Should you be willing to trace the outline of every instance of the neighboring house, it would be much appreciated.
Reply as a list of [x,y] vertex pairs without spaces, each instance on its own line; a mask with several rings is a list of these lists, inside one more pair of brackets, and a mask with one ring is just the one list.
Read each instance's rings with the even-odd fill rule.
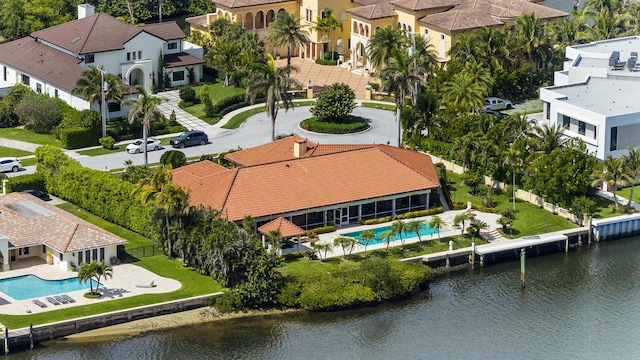
[[[76,82],[90,66],[103,66],[106,72],[121,76],[126,84],[131,86],[140,85],[148,91],[162,79],[158,79],[158,58],[163,57],[165,71],[170,78],[172,86],[189,84],[189,68],[193,71],[196,81],[200,80],[203,74],[202,48],[184,41],[185,35],[174,21],[137,27],[102,13],[95,14],[92,5],[78,5],[79,19],[34,32],[29,36],[0,45],[0,66],[2,73],[0,80],[0,92],[20,83],[27,85],[36,92],[45,93],[52,97],[60,98],[78,110],[89,109],[100,111],[98,103],[90,104],[82,98],[71,94]],[[127,112],[118,104],[108,104],[111,117],[125,116]]]
[[[298,49],[292,49],[292,53],[313,60],[320,58],[331,49],[338,52],[347,66],[357,71],[370,70],[367,49],[369,40],[378,28],[390,26],[403,30],[409,39],[414,34],[426,35],[437,53],[440,61],[447,61],[449,49],[459,35],[487,26],[492,27],[501,27],[513,24],[515,19],[522,14],[535,13],[540,19],[551,22],[566,16],[567,13],[536,4],[543,1],[511,0],[302,0],[298,1],[284,0],[212,0],[217,8],[216,13],[186,19],[190,24],[192,30],[207,33],[209,25],[218,18],[224,18],[239,24],[246,30],[256,32],[262,40],[266,34],[268,25],[280,11],[287,11],[300,17],[302,25],[310,32],[309,44]],[[328,33],[311,30],[318,16],[324,17],[333,14],[342,24],[343,28]]]
[[226,155],[224,159],[237,165],[233,170],[208,161],[203,161],[173,170],[173,182],[189,189],[190,204],[205,204],[221,212],[222,216],[231,221],[241,221],[247,215],[252,215],[258,228],[276,218],[282,217],[304,230],[330,224],[338,226],[356,223],[360,220],[376,218],[412,211],[429,209],[433,204],[432,191],[437,198],[440,184],[430,157],[424,154],[385,145],[368,144],[350,145],[322,145],[313,143],[298,136],[294,136]]
[[[553,86],[542,88],[540,92],[540,99],[544,102],[543,111],[543,120],[553,126],[563,126],[565,137],[583,139],[589,151],[602,160],[610,155],[617,158],[628,154],[627,147],[636,147],[640,146],[640,68],[636,65],[638,52],[640,52],[640,36],[614,39],[567,47],[564,69],[555,73]],[[631,60],[633,54],[636,60]],[[615,51],[619,56],[615,57]]]
[[53,257],[54,266],[67,271],[71,269],[70,263],[78,264],[95,260],[109,262],[112,257],[117,256],[117,245],[124,245],[127,241],[68,213],[31,195],[22,193],[12,193],[0,196],[0,255],[3,271],[10,270],[10,266],[25,258],[36,257],[45,262],[48,251]]

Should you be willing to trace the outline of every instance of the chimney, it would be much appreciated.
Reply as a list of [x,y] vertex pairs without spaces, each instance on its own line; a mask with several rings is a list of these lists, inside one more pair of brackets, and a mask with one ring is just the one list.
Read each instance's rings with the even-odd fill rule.
[[78,19],[81,19],[89,16],[94,15],[95,11],[93,6],[89,4],[81,4],[79,5],[78,6]]
[[295,159],[296,158],[300,158],[306,153],[307,149],[306,144],[306,140],[298,140],[294,142],[294,146],[293,150]]

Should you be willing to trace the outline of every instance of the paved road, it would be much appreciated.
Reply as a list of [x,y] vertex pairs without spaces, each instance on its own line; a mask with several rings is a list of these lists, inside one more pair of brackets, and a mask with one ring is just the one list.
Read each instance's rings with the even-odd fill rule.
[[[394,114],[390,111],[364,107],[358,107],[353,111],[353,115],[360,116],[369,120],[371,125],[371,129],[362,133],[341,135],[331,135],[312,133],[299,128],[298,124],[305,119],[311,117],[309,107],[300,107],[286,112],[281,109],[276,120],[276,134],[288,134],[295,133],[312,141],[325,144],[356,143],[393,143],[397,133],[397,127]],[[248,148],[267,143],[271,140],[271,123],[266,114],[262,112],[247,119],[239,129],[229,130],[221,129],[219,125],[207,127],[206,131],[210,141],[207,145],[181,149],[188,158],[205,154],[213,154],[239,148]],[[125,160],[131,160],[134,165],[143,165],[143,154],[129,154],[123,151],[116,153],[93,157],[79,156],[69,153],[84,166],[100,170],[109,170],[124,167]],[[160,157],[166,148],[159,151],[148,152],[149,163],[155,163],[159,162]],[[35,172],[35,167],[28,167],[15,174],[6,173],[10,176]],[[0,138],[0,146],[9,146],[9,141]]]

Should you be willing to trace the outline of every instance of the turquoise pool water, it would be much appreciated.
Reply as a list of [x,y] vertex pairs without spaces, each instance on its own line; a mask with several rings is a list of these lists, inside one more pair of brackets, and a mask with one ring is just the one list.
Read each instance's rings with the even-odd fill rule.
[[[367,243],[369,245],[376,244],[385,243],[385,240],[379,238],[380,234],[386,231],[390,231],[392,227],[391,225],[382,227],[369,229],[375,233],[375,237]],[[437,230],[432,228],[428,226],[426,222],[422,222],[424,223],[424,227],[420,233],[420,236],[425,236],[437,233]],[[361,231],[356,231],[358,232],[353,232],[342,234],[344,236],[356,238],[358,242],[364,245],[360,238]],[[417,236],[415,232],[402,232],[402,239],[405,239]],[[391,237],[391,242],[400,240],[400,238],[397,234]]]
[[[89,290],[89,283],[82,283],[76,278],[72,278],[60,280],[44,280],[34,275],[24,275],[0,280],[0,291],[16,300],[23,300],[60,294],[73,291],[85,289]],[[91,280],[94,288],[98,284],[95,280]]]

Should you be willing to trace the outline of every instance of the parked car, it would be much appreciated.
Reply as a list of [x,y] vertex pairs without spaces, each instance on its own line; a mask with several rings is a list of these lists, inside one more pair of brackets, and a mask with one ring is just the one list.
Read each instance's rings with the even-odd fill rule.
[[24,190],[20,192],[30,194],[44,201],[50,201],[52,200],[49,195],[48,193],[42,191],[36,190]]
[[20,160],[16,158],[12,158],[4,157],[0,159],[0,172],[6,172],[10,171],[14,172],[18,172],[22,167]]
[[202,131],[195,130],[191,130],[183,133],[177,137],[170,140],[171,145],[176,148],[183,148],[187,146],[200,145],[205,145],[208,141],[208,136]]
[[[129,153],[140,153],[144,151],[143,143],[144,143],[142,139],[139,139],[134,142],[126,146],[126,151]],[[147,151],[159,150],[163,147],[160,141],[150,136],[147,140]]]
[[490,98],[485,98],[484,105],[485,105],[485,109],[490,110],[498,110],[512,109],[513,107],[512,102],[508,100],[501,99],[496,97],[488,97]]

